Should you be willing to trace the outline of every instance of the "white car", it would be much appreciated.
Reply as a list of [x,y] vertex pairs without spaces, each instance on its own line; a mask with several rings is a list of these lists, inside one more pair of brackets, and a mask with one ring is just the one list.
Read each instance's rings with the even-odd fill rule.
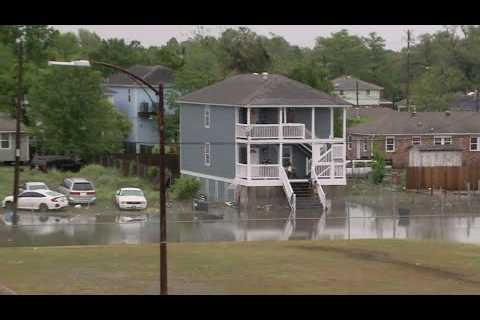
[[146,199],[142,190],[138,188],[122,188],[116,191],[115,198],[115,203],[119,209],[146,209],[148,204]]
[[50,190],[46,184],[42,182],[27,182],[20,188],[24,190],[21,191],[27,191],[27,190],[31,191],[42,190]]
[[[43,211],[58,209],[68,206],[68,202],[66,198],[63,194],[54,191],[48,190],[38,190],[32,191],[28,190],[24,191],[18,195],[18,209],[36,210],[35,209]],[[13,203],[13,196],[7,196],[3,201],[2,205],[5,207]]]

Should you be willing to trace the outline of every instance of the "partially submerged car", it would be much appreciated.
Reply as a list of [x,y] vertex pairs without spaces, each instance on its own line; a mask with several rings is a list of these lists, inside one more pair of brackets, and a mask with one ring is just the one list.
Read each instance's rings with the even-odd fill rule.
[[144,194],[141,189],[137,188],[125,187],[127,188],[122,188],[116,191],[114,202],[119,209],[146,209],[148,204]]
[[94,184],[88,180],[83,178],[66,178],[63,183],[58,189],[60,193],[64,194],[70,204],[94,204],[96,201],[96,192]]

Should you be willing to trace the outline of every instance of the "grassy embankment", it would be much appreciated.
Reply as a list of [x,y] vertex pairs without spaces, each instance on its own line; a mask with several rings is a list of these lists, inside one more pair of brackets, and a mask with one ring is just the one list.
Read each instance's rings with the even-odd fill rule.
[[[153,190],[153,186],[151,182],[137,177],[125,177],[117,170],[113,168],[108,168],[98,165],[90,165],[83,168],[78,172],[74,173],[51,170],[46,174],[38,170],[30,170],[29,167],[23,167],[24,171],[20,173],[20,184],[30,181],[36,181],[45,182],[51,189],[56,191],[65,178],[70,177],[82,177],[90,180],[95,184],[97,195],[97,207],[112,207],[112,203],[115,191],[122,187],[140,187],[145,193],[150,207],[158,207],[158,202],[159,196],[158,191]],[[1,201],[6,196],[12,194],[14,167],[6,166],[0,167],[0,195]]]
[[[227,243],[173,243],[169,245],[169,284],[171,293],[203,293],[276,294],[303,293],[307,294],[324,293],[480,293],[480,246],[428,241],[382,240],[336,241],[278,241]],[[20,294],[25,293],[159,293],[159,249],[157,245],[141,246],[119,246],[104,247],[9,248],[0,248],[0,282]]]

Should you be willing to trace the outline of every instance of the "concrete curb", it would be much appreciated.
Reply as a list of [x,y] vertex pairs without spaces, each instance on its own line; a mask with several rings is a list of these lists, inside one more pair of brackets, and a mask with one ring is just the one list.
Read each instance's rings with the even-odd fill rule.
[[16,295],[16,292],[0,284],[0,295]]

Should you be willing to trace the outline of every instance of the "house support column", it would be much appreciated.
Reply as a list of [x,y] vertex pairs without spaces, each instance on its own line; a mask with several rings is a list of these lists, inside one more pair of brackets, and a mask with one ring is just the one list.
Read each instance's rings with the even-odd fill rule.
[[[342,132],[343,142],[343,175],[346,179],[346,148],[346,130],[346,119],[347,115],[346,113],[346,109],[344,106],[343,111],[342,117],[343,123],[343,128]],[[353,172],[353,169],[352,170]]]
[[311,118],[311,139],[314,140],[316,136],[315,131],[315,107],[312,107]]
[[[251,169],[250,165],[251,161],[250,156],[250,134],[248,134],[247,137],[248,137],[247,140],[247,180],[251,180]],[[247,125],[250,125],[251,119],[251,109],[248,105],[247,107]]]
[[282,162],[283,154],[283,143],[280,143],[279,146],[279,158],[278,162],[281,167],[283,167],[283,160]]
[[334,136],[334,108],[332,107],[330,107],[330,138],[333,138]]

